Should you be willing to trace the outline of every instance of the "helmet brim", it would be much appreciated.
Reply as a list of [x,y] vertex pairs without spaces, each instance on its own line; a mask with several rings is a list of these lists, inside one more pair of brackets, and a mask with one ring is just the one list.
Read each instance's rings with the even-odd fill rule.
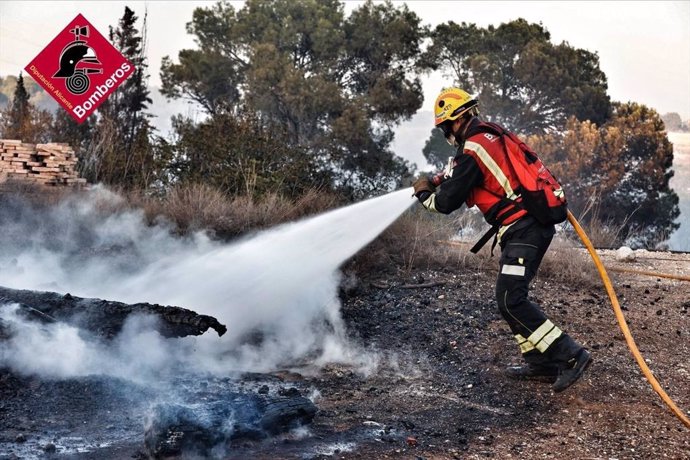
[[478,99],[472,99],[464,104],[460,107],[455,110],[451,115],[444,117],[435,117],[435,126],[439,127],[438,126],[445,122],[449,120],[456,120],[462,116],[470,110],[478,105]]

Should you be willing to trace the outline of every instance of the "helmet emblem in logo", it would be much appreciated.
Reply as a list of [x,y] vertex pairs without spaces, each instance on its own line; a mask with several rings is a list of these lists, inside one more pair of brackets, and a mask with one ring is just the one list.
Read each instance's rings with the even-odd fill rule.
[[76,26],[69,31],[74,35],[74,40],[66,45],[61,52],[59,60],[59,69],[52,78],[62,78],[66,79],[66,89],[75,95],[80,95],[84,93],[89,89],[90,83],[89,74],[99,74],[103,72],[101,62],[99,61],[93,48],[88,45],[86,39],[89,35],[89,26],[80,27]]

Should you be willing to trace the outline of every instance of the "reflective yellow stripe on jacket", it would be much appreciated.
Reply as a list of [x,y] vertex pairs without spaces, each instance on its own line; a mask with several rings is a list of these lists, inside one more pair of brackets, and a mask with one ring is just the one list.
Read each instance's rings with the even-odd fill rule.
[[480,144],[467,140],[464,145],[465,149],[473,151],[484,165],[492,174],[500,185],[504,190],[509,200],[516,200],[518,196],[511,187],[509,179],[490,155]]

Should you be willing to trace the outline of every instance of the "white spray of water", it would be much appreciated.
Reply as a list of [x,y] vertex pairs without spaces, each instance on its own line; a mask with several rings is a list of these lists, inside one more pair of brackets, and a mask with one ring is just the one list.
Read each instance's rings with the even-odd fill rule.
[[[262,232],[235,244],[217,244],[201,233],[185,239],[172,237],[167,226],[146,227],[141,213],[123,211],[98,221],[97,201],[119,199],[103,189],[97,188],[92,197],[77,206],[64,206],[55,211],[55,217],[65,226],[47,242],[44,234],[24,227],[34,221],[21,218],[11,223],[4,222],[0,228],[11,227],[13,234],[24,235],[31,241],[0,257],[0,274],[6,287],[51,290],[86,297],[95,297],[126,302],[146,302],[180,306],[214,316],[228,326],[228,333],[221,340],[208,334],[202,338],[175,341],[176,354],[168,350],[152,351],[170,345],[163,341],[154,344],[140,329],[128,336],[129,343],[149,348],[143,367],[156,368],[156,356],[162,362],[176,356],[205,370],[243,370],[266,371],[286,364],[308,361],[316,364],[333,361],[366,364],[367,356],[348,342],[342,322],[337,291],[340,280],[339,267],[376,237],[413,203],[411,189],[403,190]],[[97,250],[85,257],[80,238],[84,232]],[[97,364],[80,367],[80,372],[96,372]],[[62,375],[71,368],[66,364],[51,372]],[[67,334],[71,348],[80,349],[72,334]],[[54,359],[70,360],[69,356],[60,355]],[[72,254],[79,250],[78,263]],[[63,337],[52,334],[51,341]],[[31,372],[39,372],[40,365]]]

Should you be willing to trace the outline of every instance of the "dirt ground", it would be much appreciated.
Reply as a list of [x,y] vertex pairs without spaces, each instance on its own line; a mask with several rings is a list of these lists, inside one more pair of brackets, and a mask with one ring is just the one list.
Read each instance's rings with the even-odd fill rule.
[[[493,299],[493,273],[485,271],[462,277],[444,272],[415,273],[408,279],[374,278],[345,303],[345,314],[351,329],[360,335],[362,341],[399,354],[410,367],[362,379],[337,369],[327,371],[319,386],[323,397],[315,423],[342,429],[372,421],[382,425],[383,433],[365,446],[337,454],[339,458],[552,458],[605,459],[690,458],[690,431],[666,408],[639,371],[618,327],[603,287],[598,282],[562,284],[538,278],[533,285],[533,298],[543,306],[550,318],[592,351],[594,361],[581,381],[563,393],[555,394],[547,383],[513,381],[503,374],[504,366],[520,360],[510,333],[497,312]],[[687,415],[690,408],[690,284],[686,281],[610,272],[631,330],[646,361],[668,394]],[[690,254],[646,253],[634,262],[615,262],[614,251],[601,251],[607,267],[690,275]],[[424,283],[437,282],[444,284],[432,288],[402,289],[395,285],[411,285],[423,279]],[[386,429],[396,434],[387,437]]]
[[[582,276],[566,283],[542,275],[533,282],[532,298],[543,306],[550,318],[590,350],[595,360],[581,381],[563,393],[555,394],[548,383],[513,381],[504,376],[504,366],[520,361],[516,345],[494,302],[494,270],[438,271],[391,271],[352,283],[343,295],[343,314],[349,331],[362,344],[378,351],[383,363],[372,375],[364,375],[349,367],[332,365],[311,376],[289,371],[274,374],[284,385],[296,387],[304,394],[313,393],[319,410],[309,429],[266,440],[235,445],[219,458],[292,459],[432,459],[521,458],[611,459],[690,458],[690,431],[669,411],[641,374],[624,341],[601,283]],[[644,357],[666,391],[687,415],[690,403],[690,282],[612,271],[612,277],[631,330]],[[613,251],[601,251],[607,267],[690,276],[690,254],[643,253],[633,262],[615,262]],[[72,454],[55,458],[143,458],[140,441],[129,436],[129,441],[116,442],[95,451]],[[44,382],[24,381],[5,375],[0,381],[5,399],[12,396],[9,385],[33,385],[38,397],[56,389]],[[7,399],[0,403],[0,414],[10,426],[8,408],[18,408]],[[96,387],[101,398],[104,390],[91,381],[76,384],[82,393]],[[0,458],[22,458],[4,445]],[[110,426],[135,416],[128,413],[109,420]],[[23,414],[24,423],[37,425],[30,414]],[[107,410],[116,412],[117,403]],[[39,410],[37,400],[31,410]]]

